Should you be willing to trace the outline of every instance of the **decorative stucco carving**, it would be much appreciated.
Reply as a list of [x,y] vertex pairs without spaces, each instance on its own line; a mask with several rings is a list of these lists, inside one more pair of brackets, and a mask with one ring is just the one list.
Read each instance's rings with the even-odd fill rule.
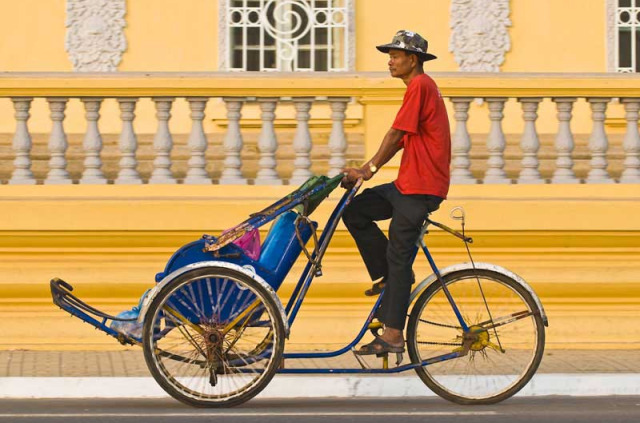
[[450,26],[452,30],[449,47],[449,51],[453,52],[461,71],[492,72],[497,72],[504,61],[504,54],[510,50],[510,39],[507,28],[511,26],[509,0],[451,0],[451,7]]
[[126,48],[126,42],[123,30],[126,24],[124,18],[126,11],[125,0],[67,0],[66,7],[67,12],[66,23],[67,30],[65,44],[65,48],[73,65],[73,70],[83,72],[111,72],[116,71],[122,55]]

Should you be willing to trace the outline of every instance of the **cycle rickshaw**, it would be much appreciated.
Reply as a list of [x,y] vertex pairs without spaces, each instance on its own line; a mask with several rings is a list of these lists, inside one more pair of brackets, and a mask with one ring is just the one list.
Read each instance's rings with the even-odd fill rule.
[[[324,359],[352,353],[354,347],[369,330],[376,333],[382,325],[372,319],[384,292],[378,297],[362,327],[351,343],[334,351],[312,352],[285,352],[285,340],[314,278],[322,274],[321,262],[344,210],[360,187],[361,181],[345,192],[325,225],[320,237],[316,236],[317,224],[308,217],[329,193],[339,185],[342,175],[313,177],[295,191],[217,237],[207,235],[180,248],[169,260],[164,271],[156,275],[156,285],[142,297],[138,317],[107,315],[73,296],[71,285],[56,277],[50,284],[54,303],[66,311],[114,337],[122,343],[142,346],[146,363],[153,377],[166,392],[182,402],[199,407],[221,407],[239,405],[262,391],[276,373],[341,373],[346,374],[397,373],[413,369],[428,387],[443,398],[462,404],[486,404],[501,401],[517,393],[533,376],[542,358],[547,320],[543,307],[533,290],[523,279],[506,269],[495,265],[470,261],[438,269],[423,239],[431,224],[463,240],[467,248],[472,239],[464,235],[464,213],[453,216],[462,220],[462,234],[425,216],[419,245],[434,272],[413,288],[405,338],[410,362],[402,365],[402,356],[398,356],[395,366],[389,366],[388,354],[383,354],[380,367],[368,367],[360,358],[355,368],[294,368],[283,365],[287,359]],[[287,304],[283,305],[276,293],[301,251],[307,256],[308,262]],[[238,241],[249,239],[256,229],[273,221],[258,254],[242,246]],[[308,243],[314,246],[310,253],[306,247]]]

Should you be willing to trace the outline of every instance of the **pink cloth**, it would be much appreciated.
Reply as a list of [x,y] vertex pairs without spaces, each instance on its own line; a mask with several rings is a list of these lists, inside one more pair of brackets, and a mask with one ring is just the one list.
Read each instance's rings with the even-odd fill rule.
[[244,250],[245,254],[249,257],[254,260],[258,260],[261,251],[260,234],[258,229],[253,229],[241,237],[232,242]]

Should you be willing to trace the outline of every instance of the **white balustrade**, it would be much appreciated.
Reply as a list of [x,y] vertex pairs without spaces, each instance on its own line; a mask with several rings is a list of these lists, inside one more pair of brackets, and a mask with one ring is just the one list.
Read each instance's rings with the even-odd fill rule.
[[118,101],[121,113],[120,115],[122,122],[122,128],[119,140],[119,147],[121,155],[120,162],[120,170],[115,181],[116,184],[141,184],[142,181],[138,172],[137,167],[136,153],[138,144],[136,135],[133,126],[133,121],[135,117],[135,109],[138,99],[136,98],[119,98]]
[[559,123],[558,130],[555,141],[555,146],[557,154],[556,164],[556,168],[551,181],[552,183],[567,184],[579,183],[579,179],[576,176],[573,170],[573,164],[572,153],[574,149],[574,141],[570,124],[572,116],[572,107],[577,98],[552,98],[555,103],[558,111],[557,116]]
[[30,156],[32,145],[32,140],[28,129],[27,122],[30,116],[29,111],[33,98],[29,97],[16,97],[11,99],[15,108],[16,129],[13,140],[13,149],[15,153],[14,168],[11,178],[8,183],[13,184],[32,185],[37,183],[31,170],[31,160]]
[[104,184],[108,183],[101,170],[102,164],[100,154],[102,147],[102,139],[98,128],[99,110],[103,99],[95,98],[82,98],[81,100],[84,104],[87,123],[87,128],[84,139],[83,144],[85,155],[84,165],[85,169],[79,183],[86,184]]
[[241,169],[242,165],[241,154],[243,142],[240,126],[241,112],[244,102],[244,98],[232,98],[223,98],[227,109],[228,126],[224,141],[224,149],[225,157],[223,165],[223,169],[219,183],[222,184],[231,184],[242,185],[247,183],[247,179],[243,177]]
[[640,183],[640,135],[638,129],[638,124],[640,104],[640,99],[624,98],[620,100],[624,104],[626,113],[627,127],[623,143],[623,148],[625,152],[624,169],[620,179],[620,183]]
[[329,103],[331,110],[332,127],[329,140],[329,146],[330,154],[328,175],[332,177],[338,175],[345,167],[346,163],[345,154],[347,147],[347,142],[344,129],[344,122],[346,115],[345,111],[350,98],[330,98]]
[[193,97],[187,99],[191,110],[190,116],[192,120],[192,128],[188,140],[188,144],[191,154],[188,164],[188,168],[184,184],[211,184],[212,182],[207,173],[206,168],[206,161],[205,154],[207,147],[207,140],[203,127],[204,111],[209,98]]
[[474,184],[478,182],[472,175],[470,169],[471,163],[469,155],[471,147],[471,140],[467,128],[468,112],[473,98],[461,97],[453,97],[451,100],[455,112],[454,117],[456,121],[455,131],[452,137],[452,157],[451,184]]
[[614,181],[609,175],[607,171],[608,164],[606,156],[608,149],[608,139],[604,127],[604,123],[606,116],[606,111],[607,105],[611,99],[609,98],[586,98],[591,106],[593,127],[589,142],[589,148],[591,155],[591,168],[586,180],[587,183],[613,183]]
[[520,145],[523,153],[523,157],[521,161],[521,171],[517,182],[520,184],[537,184],[544,183],[539,171],[539,167],[538,152],[540,148],[540,144],[535,124],[538,116],[537,113],[539,103],[542,101],[542,98],[519,98],[518,101],[522,104],[523,116],[525,123]]
[[309,128],[309,123],[310,116],[309,111],[314,99],[310,97],[293,98],[293,103],[296,110],[296,116],[297,124],[293,142],[294,152],[295,150],[294,169],[289,184],[299,184],[305,182],[308,178],[312,176],[311,167],[310,153],[312,146],[311,136]]
[[[77,177],[80,184],[142,184],[141,169],[137,137],[133,124],[138,98],[116,98],[120,110],[119,158],[117,175],[112,182],[104,176],[103,140],[99,127],[101,103],[108,97],[79,98],[85,109],[86,129],[80,150],[76,145],[69,153],[64,124],[68,97],[47,97],[52,125],[48,141],[48,166],[41,177],[42,161],[36,144],[35,150],[27,122],[31,120],[33,97],[12,97],[16,125],[12,146],[14,157],[7,184],[71,184]],[[522,155],[515,184],[574,184],[582,182],[575,174],[574,161],[579,160],[582,168],[588,159],[585,183],[640,183],[640,132],[638,126],[640,114],[640,98],[620,98],[625,111],[626,130],[622,144],[624,159],[613,155],[612,176],[608,168],[609,141],[605,129],[606,108],[611,98],[584,97],[590,106],[592,126],[587,153],[574,157],[575,144],[571,126],[573,107],[578,97],[554,97],[558,124],[554,142],[555,158],[540,156],[541,142],[536,125],[542,97],[519,97],[524,125],[519,142]],[[320,101],[330,110],[331,127],[327,142],[328,153],[316,163],[310,159],[313,145],[310,128],[311,110],[316,97],[288,97],[294,107],[296,124],[292,146],[294,154],[291,174],[279,174],[278,169],[287,167],[278,162],[279,135],[275,129],[276,111],[281,97],[223,97],[228,124],[224,138],[219,184],[248,185],[247,173],[252,171],[243,169],[244,142],[241,122],[243,105],[250,101],[260,109],[261,128],[257,139],[258,165],[252,184],[261,185],[282,185],[286,179],[292,186],[302,183],[312,176],[312,166],[331,176],[338,175],[345,166],[350,145],[345,132],[346,110],[351,97],[322,97]],[[490,128],[486,141],[487,157],[484,176],[480,182],[473,175],[470,169],[483,167],[476,163],[478,151],[472,152],[472,140],[467,126],[474,97],[450,97],[454,112],[455,128],[452,134],[451,184],[509,184],[513,182],[505,171],[506,140],[502,125],[507,97],[487,97],[486,102],[489,110]],[[190,112],[191,130],[185,142],[190,154],[176,163],[176,172],[185,171],[184,184],[212,184],[211,176],[206,169],[213,167],[207,160],[208,141],[204,129],[205,110],[209,97],[186,97]],[[171,156],[174,144],[169,125],[174,97],[152,97],[156,110],[157,128],[153,141],[154,156],[149,184],[176,184]]]
[[173,147],[173,142],[168,123],[171,116],[170,112],[174,98],[168,97],[153,97],[156,108],[156,117],[158,121],[157,131],[154,140],[154,148],[156,155],[154,162],[154,166],[149,183],[152,184],[175,184],[176,181],[171,172],[171,159],[170,155]]
[[487,168],[483,182],[486,184],[499,184],[510,183],[510,179],[508,179],[504,170],[505,161],[503,155],[506,144],[505,137],[502,128],[503,110],[507,98],[488,98],[486,99],[490,113],[491,126],[487,141],[487,146],[489,157],[487,161]]
[[278,98],[262,98],[258,99],[258,104],[260,105],[262,125],[258,143],[258,147],[260,155],[259,163],[259,169],[255,181],[255,185],[281,185],[283,182],[276,170],[277,163],[275,155],[278,147],[278,142],[274,126],[275,114]]
[[69,174],[66,168],[67,166],[65,155],[68,145],[66,135],[64,131],[63,123],[65,116],[65,111],[68,98],[47,98],[49,105],[51,121],[53,122],[49,140],[48,147],[50,153],[49,168],[49,172],[43,184],[71,184],[72,182]]

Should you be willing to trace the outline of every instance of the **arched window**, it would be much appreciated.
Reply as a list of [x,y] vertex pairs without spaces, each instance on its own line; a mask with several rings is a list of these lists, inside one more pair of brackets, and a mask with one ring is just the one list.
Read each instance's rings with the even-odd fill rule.
[[221,69],[232,71],[345,71],[353,69],[353,0],[222,0],[220,17],[222,45],[220,56]]

